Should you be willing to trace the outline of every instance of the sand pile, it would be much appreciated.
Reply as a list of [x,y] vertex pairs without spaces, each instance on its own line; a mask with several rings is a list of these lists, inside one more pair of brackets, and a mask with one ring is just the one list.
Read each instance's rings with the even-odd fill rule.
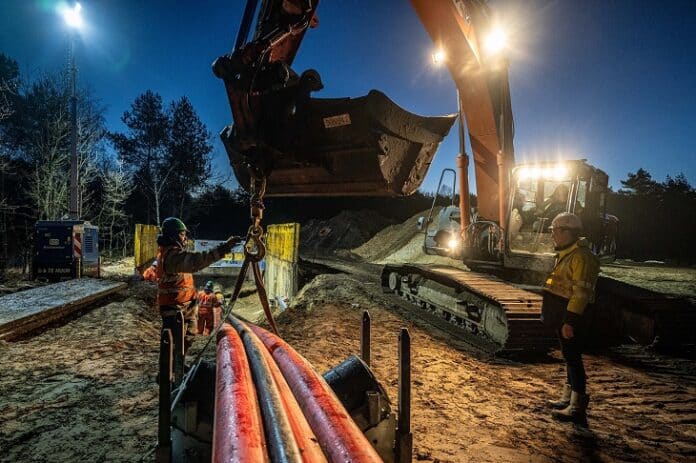
[[[357,257],[361,260],[377,264],[407,263],[424,264],[441,264],[464,268],[464,264],[457,260],[433,255],[426,255],[423,250],[424,238],[424,233],[417,229],[417,224],[419,217],[427,217],[429,211],[425,210],[411,217],[402,223],[389,226],[380,231],[372,238],[361,246],[351,250],[351,254]],[[434,218],[439,212],[440,208],[436,208],[433,213]]]
[[379,231],[393,223],[393,221],[385,218],[374,211],[368,210],[350,211],[344,211],[329,220],[311,220],[301,226],[301,241],[300,246],[303,253],[308,254],[330,254],[337,249],[352,249],[364,243]]

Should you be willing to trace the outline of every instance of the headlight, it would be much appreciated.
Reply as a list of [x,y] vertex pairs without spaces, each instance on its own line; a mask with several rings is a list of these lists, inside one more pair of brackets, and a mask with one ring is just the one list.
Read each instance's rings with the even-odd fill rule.
[[459,247],[460,244],[458,239],[454,238],[451,238],[448,242],[448,248],[451,250],[453,250]]

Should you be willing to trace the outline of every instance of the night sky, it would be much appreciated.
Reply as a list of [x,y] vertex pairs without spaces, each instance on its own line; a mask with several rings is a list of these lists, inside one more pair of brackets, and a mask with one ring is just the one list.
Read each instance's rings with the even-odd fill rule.
[[[493,1],[492,6],[510,26],[510,79],[516,130],[515,145],[517,161],[548,158],[585,159],[610,174],[610,183],[616,190],[627,173],[645,167],[658,182],[682,172],[693,186],[696,179],[696,1],[535,1]],[[147,1],[85,0],[82,4],[86,27],[77,46],[79,78],[107,108],[106,119],[109,130],[124,130],[120,117],[138,95],[149,88],[161,94],[167,103],[186,94],[215,138],[214,166],[220,173],[232,173],[216,132],[232,120],[222,82],[214,77],[210,68],[214,58],[231,50],[244,5],[243,1]],[[319,70],[326,88],[317,97],[362,96],[373,88],[380,89],[406,110],[427,116],[456,112],[455,88],[446,70],[434,67],[430,58],[433,45],[407,0],[322,0],[318,10],[320,26],[308,32],[293,66],[298,73],[309,67]],[[67,28],[55,12],[56,0],[1,0],[0,5],[0,51],[19,61],[23,77],[35,77],[46,71],[56,71],[66,64]],[[441,168],[454,167],[458,148],[455,129],[440,148],[423,188],[433,191]]]

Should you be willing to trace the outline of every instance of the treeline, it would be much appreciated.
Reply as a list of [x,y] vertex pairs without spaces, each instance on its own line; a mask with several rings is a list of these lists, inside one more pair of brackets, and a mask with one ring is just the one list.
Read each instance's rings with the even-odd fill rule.
[[618,257],[639,260],[657,260],[692,265],[696,262],[696,249],[693,245],[693,240],[696,235],[696,191],[689,183],[684,175],[668,176],[664,182],[658,182],[643,168],[634,173],[629,173],[626,180],[621,181],[623,188],[609,195],[606,211],[620,218],[617,245]]
[[[137,223],[159,223],[168,215],[185,216],[195,197],[216,180],[210,174],[211,135],[186,96],[166,104],[157,93],[149,90],[138,96],[121,118],[127,129],[123,132],[109,132],[105,125],[105,110],[86,88],[77,88],[77,146],[81,216],[99,226],[102,254],[125,255],[132,253],[133,225]],[[21,75],[16,61],[0,52],[0,271],[8,267],[28,268],[33,252],[33,227],[36,220],[58,220],[68,217],[71,117],[71,85],[66,73],[45,74],[30,80]]]

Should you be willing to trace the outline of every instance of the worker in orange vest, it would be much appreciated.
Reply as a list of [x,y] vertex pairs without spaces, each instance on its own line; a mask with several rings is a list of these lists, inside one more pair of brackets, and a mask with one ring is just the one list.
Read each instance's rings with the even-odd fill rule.
[[222,315],[222,303],[219,297],[214,291],[214,285],[212,281],[208,281],[203,289],[198,294],[198,333],[208,336],[219,323]]
[[164,327],[174,327],[179,312],[183,313],[185,328],[185,339],[183,349],[184,353],[192,343],[192,339],[197,333],[197,320],[198,316],[197,291],[195,287],[192,273],[196,272],[219,260],[241,241],[240,237],[232,236],[217,247],[209,251],[193,252],[186,250],[186,245],[189,235],[189,231],[181,220],[177,218],[169,217],[162,222],[161,233],[156,240],[159,246],[157,257],[158,304]]
[[152,264],[144,271],[142,276],[145,281],[156,282],[157,278],[156,272],[158,264],[157,260],[154,260]]

